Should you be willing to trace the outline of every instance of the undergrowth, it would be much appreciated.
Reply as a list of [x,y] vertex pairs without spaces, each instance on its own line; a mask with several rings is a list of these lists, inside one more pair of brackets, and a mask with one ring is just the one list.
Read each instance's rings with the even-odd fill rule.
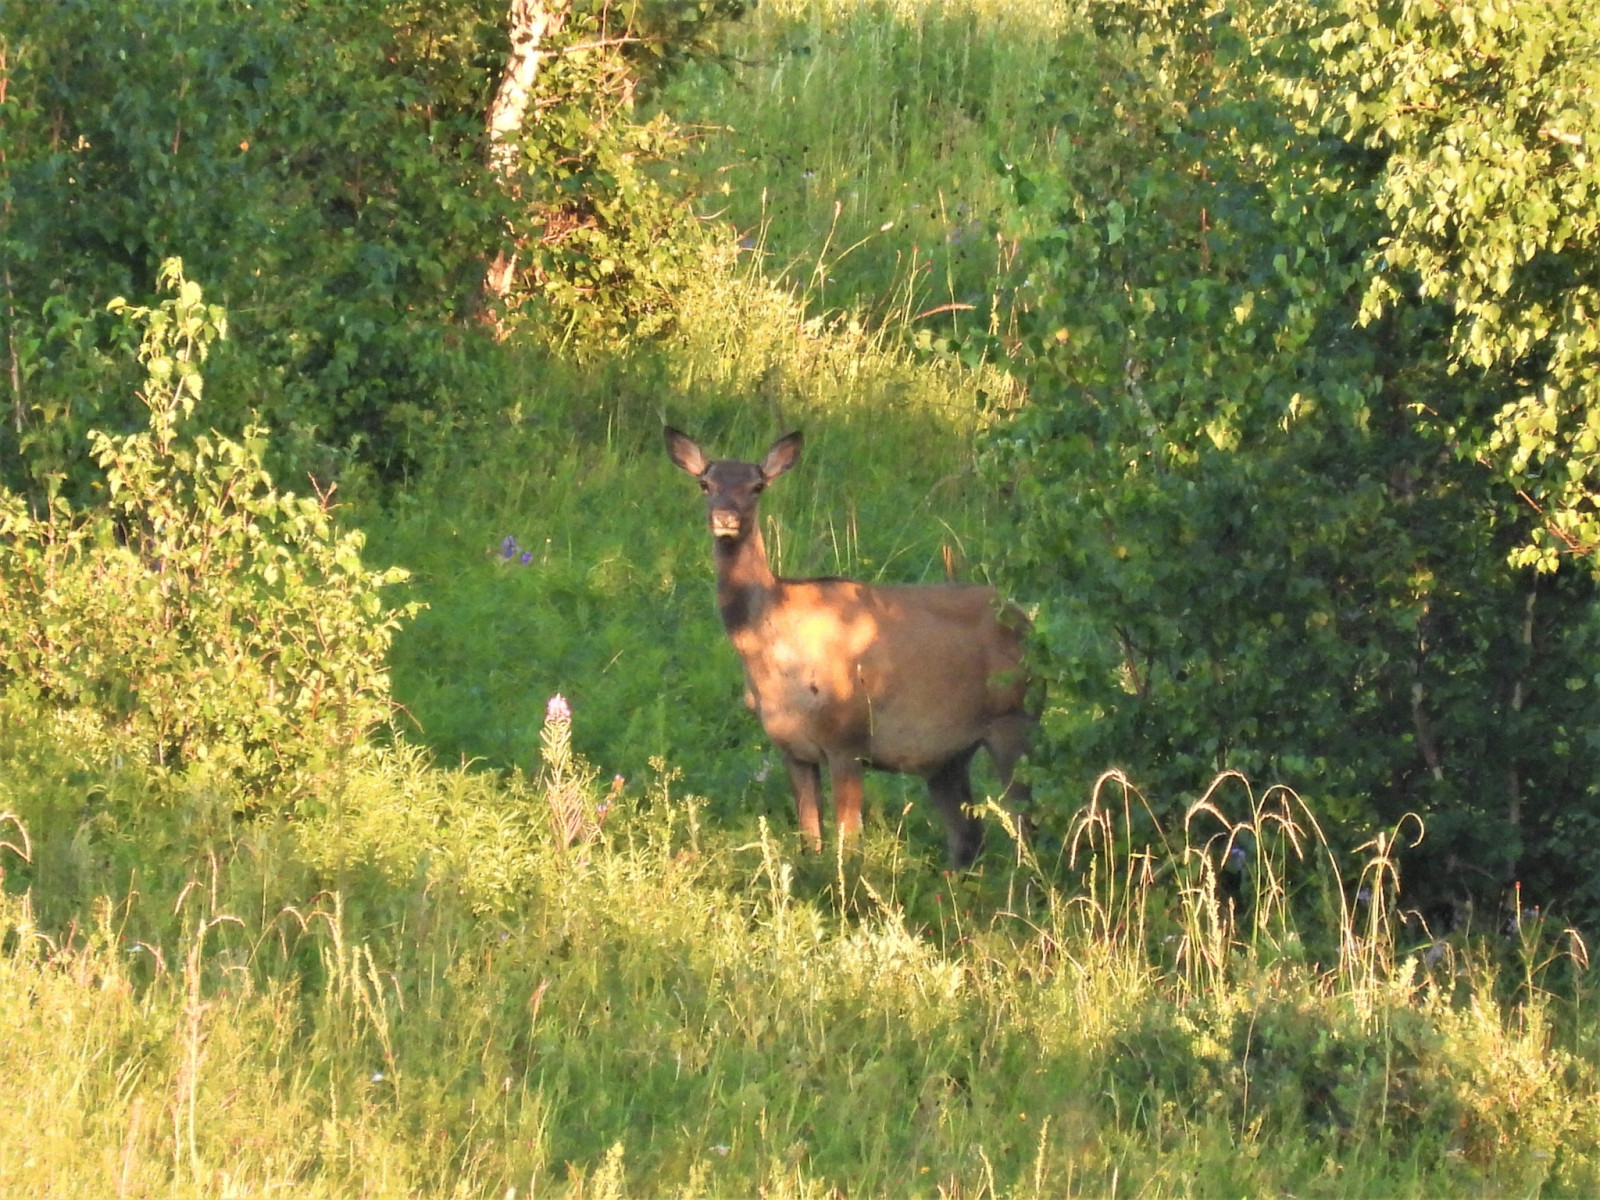
[[980,873],[944,878],[895,838],[869,837],[860,859],[804,859],[763,821],[742,838],[713,823],[667,769],[625,798],[572,754],[570,710],[552,699],[538,768],[505,776],[437,767],[415,751],[393,749],[357,766],[324,806],[293,822],[235,821],[213,778],[138,775],[94,763],[16,702],[0,718],[5,889],[0,902],[0,1068],[17,1103],[0,1132],[0,1193],[50,1196],[443,1195],[1205,1195],[1583,1194],[1598,1184],[1595,1039],[1569,1016],[1588,1007],[1580,944],[1541,928],[1488,946],[1430,941],[1407,927],[1381,881],[1392,865],[1376,845],[1363,862],[1333,862],[1291,795],[1255,798],[1235,779],[1192,808],[1190,828],[1145,843],[1130,789],[1109,779],[1068,840],[1069,875],[994,851]]

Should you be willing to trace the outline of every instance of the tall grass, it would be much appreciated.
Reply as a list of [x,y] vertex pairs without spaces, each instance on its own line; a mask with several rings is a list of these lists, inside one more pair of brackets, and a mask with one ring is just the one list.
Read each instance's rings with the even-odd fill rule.
[[[1136,795],[1109,778],[1069,844],[1081,890],[1030,864],[940,880],[881,837],[853,864],[794,860],[792,843],[759,824],[747,841],[725,836],[667,774],[623,804],[570,753],[568,716],[552,705],[538,771],[501,780],[395,752],[363,767],[324,811],[292,824],[196,824],[214,800],[171,778],[28,843],[15,832],[98,776],[30,724],[5,725],[8,886],[0,900],[0,1069],[15,1104],[0,1131],[0,1194],[49,1196],[730,1195],[1376,1195],[1584,1193],[1600,1183],[1594,1040],[1558,1020],[1568,1003],[1545,990],[1572,957],[1508,940],[1501,964],[1478,952],[1408,942],[1392,907],[1365,916],[1355,891],[1384,860],[1333,862],[1288,795],[1253,800],[1230,780],[1164,839],[1138,819]],[[147,864],[124,886],[70,892],[40,868],[65,842],[108,865]],[[1520,969],[1529,985],[1505,1001],[1496,992]]]

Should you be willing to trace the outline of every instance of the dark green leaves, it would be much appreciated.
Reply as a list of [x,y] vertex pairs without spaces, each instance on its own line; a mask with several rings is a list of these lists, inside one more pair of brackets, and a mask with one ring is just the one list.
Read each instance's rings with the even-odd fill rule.
[[[1598,900],[1589,850],[1561,843],[1557,821],[1593,806],[1598,748],[1562,732],[1600,719],[1585,693],[1559,681],[1591,672],[1573,654],[1597,629],[1588,574],[1566,571],[1539,583],[1517,567],[1536,557],[1514,548],[1588,536],[1556,512],[1587,512],[1586,407],[1578,365],[1558,369],[1558,347],[1587,362],[1582,332],[1560,315],[1586,295],[1585,218],[1540,207],[1546,179],[1513,203],[1518,159],[1497,170],[1495,194],[1444,168],[1453,154],[1429,107],[1448,93],[1480,120],[1553,128],[1554,113],[1523,114],[1522,98],[1550,85],[1530,64],[1473,60],[1470,82],[1439,67],[1436,91],[1415,93],[1416,65],[1467,36],[1433,5],[1361,10],[1329,35],[1323,6],[1293,4],[1216,10],[1153,4],[1101,6],[1101,87],[1071,122],[1077,136],[1037,178],[1028,266],[1032,284],[1015,359],[1032,399],[992,441],[989,462],[1018,498],[1020,527],[1012,565],[1019,593],[1041,603],[1037,667],[1053,688],[1043,775],[1074,806],[1087,782],[1108,765],[1126,766],[1161,809],[1177,810],[1223,767],[1294,786],[1357,837],[1415,810],[1433,824],[1422,855],[1481,871],[1470,885],[1441,867],[1431,886],[1489,892],[1518,875],[1589,905]],[[1499,145],[1452,139],[1484,172]],[[1527,212],[1526,245],[1509,233]],[[1550,27],[1537,15],[1516,36]]]

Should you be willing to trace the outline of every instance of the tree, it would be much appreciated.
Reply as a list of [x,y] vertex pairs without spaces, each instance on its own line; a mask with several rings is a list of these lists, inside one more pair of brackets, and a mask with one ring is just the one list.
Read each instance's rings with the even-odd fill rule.
[[66,0],[0,7],[0,272],[8,436],[0,440],[0,479],[41,500],[51,487],[89,488],[95,475],[82,450],[88,427],[135,428],[117,326],[103,311],[112,295],[142,296],[162,261],[179,253],[234,315],[235,336],[210,365],[235,407],[215,418],[234,433],[256,414],[279,432],[280,453],[323,479],[355,460],[397,477],[446,431],[500,400],[479,314],[487,291],[522,333],[555,341],[579,332],[602,338],[652,332],[670,322],[674,285],[701,233],[684,196],[651,169],[683,141],[667,118],[634,119],[638,92],[689,55],[709,53],[708,29],[739,10],[738,0],[558,0],[547,7],[520,0],[192,0]]
[[1460,451],[1497,473],[1537,517],[1512,561],[1551,573],[1569,556],[1592,571],[1600,562],[1600,106],[1600,13],[1574,0],[1543,4],[1489,0],[1446,6],[1412,0],[1396,5],[1356,0],[1316,40],[1325,57],[1316,76],[1290,81],[1285,92],[1331,133],[1383,155],[1385,166],[1376,200],[1390,224],[1372,259],[1361,319],[1374,320],[1410,292],[1445,301],[1453,315],[1449,336],[1457,374],[1484,372],[1502,381],[1509,398],[1491,414],[1477,414],[1450,432]]
[[[539,68],[549,53],[546,47],[547,38],[560,30],[568,11],[564,4],[551,5],[539,0],[511,0],[508,21],[511,47],[504,72],[486,116],[489,167],[514,194],[519,157],[517,141],[534,94]],[[484,287],[496,299],[503,300],[511,290],[517,251],[500,246],[486,273]]]

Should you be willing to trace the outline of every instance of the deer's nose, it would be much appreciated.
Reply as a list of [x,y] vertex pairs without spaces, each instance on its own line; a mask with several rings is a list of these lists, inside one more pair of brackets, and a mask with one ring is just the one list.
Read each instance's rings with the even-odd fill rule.
[[739,515],[735,510],[727,508],[712,508],[710,516],[711,528],[714,536],[719,538],[728,537],[737,537],[741,529],[741,523]]

